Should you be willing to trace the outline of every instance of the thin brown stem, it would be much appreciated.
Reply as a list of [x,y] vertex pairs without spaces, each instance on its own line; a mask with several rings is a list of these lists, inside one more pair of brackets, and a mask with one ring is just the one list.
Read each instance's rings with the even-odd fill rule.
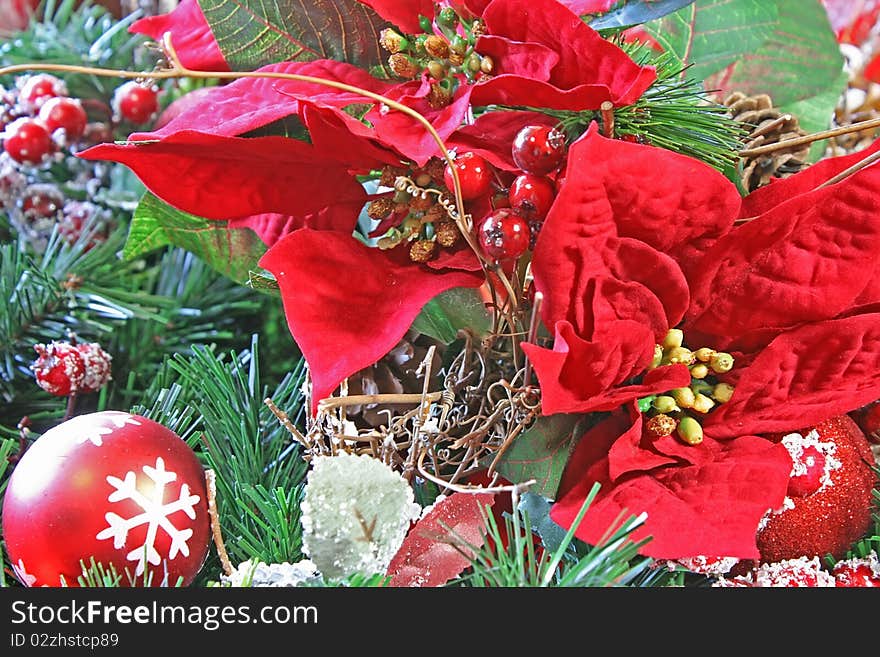
[[423,396],[421,393],[399,394],[377,394],[355,395],[344,397],[338,397],[328,398],[320,401],[318,407],[319,413],[328,411],[337,408],[369,404],[418,404],[424,399],[429,402],[434,402],[440,400],[442,393],[438,392],[431,392]]
[[296,427],[291,421],[286,413],[277,407],[277,406],[271,398],[265,398],[264,403],[276,417],[285,429],[301,444],[308,449],[311,449],[311,443]]
[[62,422],[66,421],[70,419],[74,416],[77,400],[77,392],[71,392],[67,399],[66,409],[63,417]]
[[[543,293],[536,291],[534,297],[529,329],[525,342],[533,344],[536,338],[540,319],[540,314],[543,303]],[[530,385],[531,371],[531,363],[526,355],[525,364],[525,369],[523,379],[523,387],[527,387]]]
[[603,126],[603,136],[607,138],[613,138],[615,126],[614,107],[613,102],[605,100],[600,106],[600,110]]
[[234,569],[231,563],[223,540],[222,535],[216,501],[216,479],[215,472],[211,469],[207,469],[205,473],[210,521],[213,538],[224,573],[228,576],[233,575]]
[[811,134],[800,137],[750,149],[746,149],[739,152],[740,157],[752,157],[781,150],[787,150],[819,141],[854,132],[880,127],[880,118],[876,118]]

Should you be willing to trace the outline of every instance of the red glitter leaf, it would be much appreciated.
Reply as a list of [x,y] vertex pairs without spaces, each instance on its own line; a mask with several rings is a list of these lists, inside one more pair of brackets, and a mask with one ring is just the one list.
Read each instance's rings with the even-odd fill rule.
[[457,576],[470,565],[470,561],[460,550],[469,551],[462,541],[477,547],[482,546],[486,532],[484,516],[486,506],[492,506],[496,495],[487,493],[455,493],[449,497],[437,503],[432,510],[413,527],[389,566],[387,573],[391,577],[390,585],[399,587],[412,586],[440,586]]
[[[344,378],[380,359],[402,338],[425,303],[443,291],[456,287],[478,287],[484,279],[481,275],[463,271],[438,272],[401,259],[397,253],[368,248],[345,232],[317,231],[305,227],[284,237],[267,252],[259,264],[273,273],[278,281],[290,330],[309,365],[313,386],[313,413],[320,400],[328,397]],[[356,272],[356,281],[349,285],[340,285],[340,272]]]
[[767,510],[782,504],[792,464],[786,448],[750,435],[723,444],[707,437],[700,445],[689,448],[706,452],[699,464],[668,465],[610,480],[609,452],[630,422],[617,416],[597,425],[581,439],[563,477],[560,497],[551,510],[551,519],[569,529],[594,482],[602,484],[598,496],[576,531],[576,536],[594,545],[622,515],[647,513],[646,523],[634,532],[633,540],[654,537],[641,551],[656,558],[672,559],[708,554],[753,559],[759,556],[756,544],[756,527]]
[[876,222],[875,191],[880,185],[880,168],[870,167],[836,185],[795,197],[722,237],[706,255],[691,285],[691,305],[686,318],[688,327],[717,338],[712,345],[717,348],[740,348],[741,341],[747,340],[751,349],[757,341],[749,333],[758,331],[764,343],[775,334],[800,323],[829,319],[848,309],[870,282],[876,268],[876,255],[880,250],[880,223]]
[[738,375],[736,389],[730,401],[713,410],[704,423],[705,429],[718,438],[728,438],[750,433],[769,433],[795,430],[853,410],[880,398],[880,314],[874,313],[806,325],[782,334],[773,340],[747,367],[735,371]]
[[171,33],[173,46],[183,65],[191,70],[216,71],[229,71],[229,67],[216,41],[197,0],[182,0],[171,13],[141,19],[132,24],[128,31],[148,36],[158,42],[162,41],[163,35],[167,32]]

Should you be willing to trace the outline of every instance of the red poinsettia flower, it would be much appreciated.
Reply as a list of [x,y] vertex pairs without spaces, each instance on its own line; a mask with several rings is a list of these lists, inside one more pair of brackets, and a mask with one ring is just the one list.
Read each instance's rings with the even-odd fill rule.
[[495,64],[494,76],[475,87],[472,98],[473,105],[490,105],[495,104],[537,107],[574,111],[598,109],[604,101],[611,101],[616,106],[633,104],[656,79],[654,67],[639,66],[618,47],[607,41],[581,20],[578,14],[556,0],[492,0],[481,13],[487,33],[478,40],[476,49],[481,54],[490,56]]
[[[622,511],[649,513],[642,535],[653,534],[645,553],[666,558],[713,554],[756,558],[755,533],[761,515],[783,501],[791,465],[785,449],[756,434],[800,429],[880,398],[880,291],[875,281],[880,230],[870,199],[880,188],[880,169],[868,168],[831,187],[814,188],[864,154],[827,162],[741,201],[733,185],[706,165],[669,151],[602,138],[594,128],[570,149],[568,175],[539,238],[532,264],[537,288],[547,296],[543,321],[556,334],[553,349],[525,346],[541,384],[545,413],[623,409],[584,435],[567,469],[552,516],[569,527],[594,481],[604,484],[577,536],[594,543]],[[632,404],[637,397],[660,390],[655,381],[663,367],[650,371],[638,382],[663,331],[678,324],[690,344],[732,350],[740,363],[729,378],[737,387],[730,401],[708,414],[703,424],[705,438],[699,446],[688,446],[671,437],[657,439],[642,431],[642,419]],[[687,372],[682,382],[667,389],[690,384]],[[757,216],[739,227],[734,221]]]

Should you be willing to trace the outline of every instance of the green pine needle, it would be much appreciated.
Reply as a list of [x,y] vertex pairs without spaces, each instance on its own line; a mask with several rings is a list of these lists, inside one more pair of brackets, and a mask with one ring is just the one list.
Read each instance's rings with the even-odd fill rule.
[[537,550],[533,536],[533,525],[528,513],[516,508],[512,514],[504,519],[504,532],[488,509],[484,514],[487,528],[487,539],[480,548],[459,538],[455,547],[472,561],[472,568],[457,582],[462,585],[481,587],[583,587],[658,586],[666,583],[661,570],[651,570],[652,560],[637,553],[650,539],[635,542],[631,540],[631,533],[643,523],[643,519],[632,517],[616,525],[597,546],[589,546],[574,539],[574,531],[589,509],[599,490],[599,484],[595,484],[569,530],[559,544],[552,549]]

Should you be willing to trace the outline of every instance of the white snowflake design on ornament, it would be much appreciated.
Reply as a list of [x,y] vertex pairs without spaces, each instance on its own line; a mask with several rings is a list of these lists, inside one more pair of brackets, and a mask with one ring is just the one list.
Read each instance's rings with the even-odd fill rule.
[[155,541],[160,527],[172,540],[167,559],[172,560],[179,554],[189,556],[188,540],[193,534],[192,528],[178,529],[169,521],[169,516],[182,509],[191,520],[196,518],[195,506],[200,500],[199,495],[191,494],[188,484],[182,484],[178,500],[163,504],[165,486],[177,479],[177,474],[166,470],[163,458],[157,457],[155,468],[145,464],[142,469],[154,483],[151,498],[144,495],[136,486],[136,474],[132,471],[127,472],[123,480],[110,475],[105,478],[115,490],[107,497],[111,503],[129,499],[135,502],[143,509],[143,513],[125,519],[113,512],[108,512],[104,517],[110,525],[96,535],[97,540],[113,539],[115,549],[123,548],[130,530],[141,525],[148,525],[147,534],[143,544],[130,551],[127,555],[128,561],[137,561],[136,576],[143,575],[147,562],[154,566],[160,565],[162,559],[155,547]]
[[37,580],[36,576],[28,573],[22,559],[19,559],[17,564],[12,564],[12,570],[17,579],[26,587],[31,587],[35,584]]
[[114,430],[129,425],[141,426],[141,422],[137,421],[128,413],[107,411],[103,413],[102,418],[111,422],[114,427],[102,426],[94,426],[94,420],[86,416],[78,416],[67,421],[66,426],[76,433],[76,443],[81,444],[89,441],[98,447],[103,445],[103,437],[112,434]]

